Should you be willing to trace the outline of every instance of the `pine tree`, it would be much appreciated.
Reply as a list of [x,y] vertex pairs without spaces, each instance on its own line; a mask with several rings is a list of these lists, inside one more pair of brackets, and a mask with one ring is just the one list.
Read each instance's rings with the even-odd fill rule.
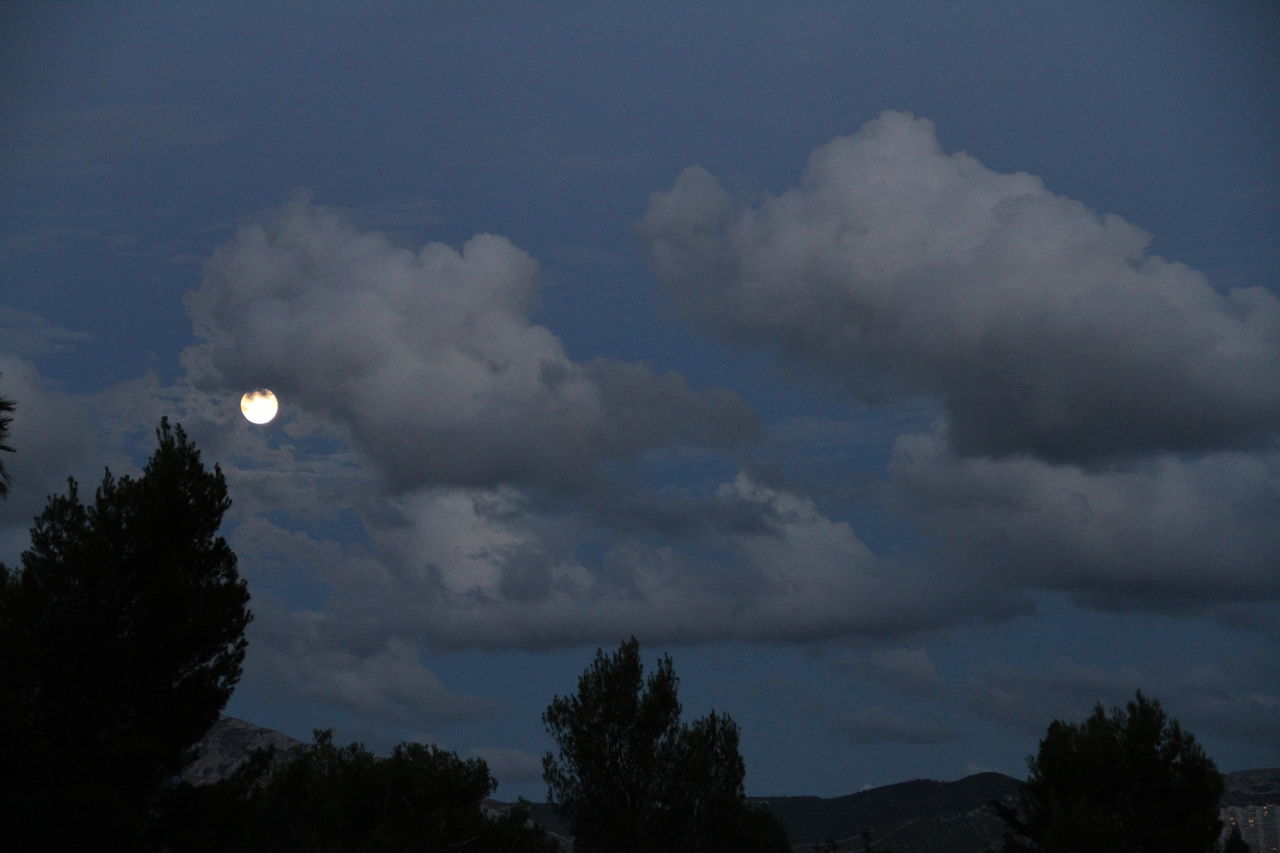
[[395,853],[402,851],[473,850],[495,853],[556,853],[558,846],[542,827],[530,823],[527,807],[519,804],[500,816],[486,813],[484,801],[497,787],[485,763],[478,758],[466,759],[428,744],[402,743],[387,757],[377,757],[361,745],[335,746],[331,731],[315,731],[314,744],[273,767],[273,756],[259,753],[232,778],[207,786],[180,785],[174,792],[175,808],[168,811],[170,850],[186,853]]
[[0,812],[7,830],[39,841],[41,848],[82,850],[141,848],[157,792],[189,760],[191,747],[216,720],[238,680],[245,651],[249,593],[237,572],[235,555],[217,531],[230,504],[221,470],[207,471],[180,425],[171,428],[166,418],[157,431],[159,445],[140,478],[114,478],[108,470],[91,503],[83,503],[73,479],[66,495],[51,497],[31,532],[31,542],[14,571],[0,565],[0,721],[11,740],[0,774]]

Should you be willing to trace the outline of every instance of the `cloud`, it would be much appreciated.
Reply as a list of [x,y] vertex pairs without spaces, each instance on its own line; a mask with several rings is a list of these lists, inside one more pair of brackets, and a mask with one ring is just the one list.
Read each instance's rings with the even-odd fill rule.
[[1017,726],[1030,733],[1042,733],[1053,719],[1076,721],[1085,718],[1100,701],[1107,705],[1122,704],[1133,696],[1133,692],[1144,685],[1143,676],[1132,665],[1106,670],[1060,657],[1030,669],[999,663],[991,663],[979,676],[968,679],[962,691],[968,705],[986,717]]
[[1148,253],[1149,235],[1115,215],[1100,215],[1074,200],[1049,192],[1034,175],[995,173],[965,153],[945,154],[928,120],[888,111],[850,135],[814,150],[798,186],[753,207],[734,199],[718,180],[699,168],[686,169],[669,191],[654,195],[640,227],[654,265],[678,308],[702,327],[743,345],[771,347],[871,402],[918,400],[921,393],[935,394],[945,408],[939,428],[898,438],[891,466],[892,488],[922,530],[940,537],[960,570],[996,578],[1005,589],[1066,589],[1083,605],[1167,610],[1278,597],[1280,578],[1271,568],[1280,542],[1280,299],[1262,287],[1216,291],[1200,272]]
[[868,658],[869,666],[876,676],[902,692],[919,695],[937,695],[943,691],[944,685],[929,655],[922,649],[885,648],[872,651]]
[[6,443],[14,452],[0,452],[0,458],[10,478],[8,497],[0,502],[0,561],[12,565],[29,542],[28,532],[32,519],[42,511],[50,494],[67,492],[67,477],[74,476],[80,480],[82,499],[91,499],[102,473],[101,459],[94,456],[95,443],[85,408],[76,398],[64,394],[45,379],[31,362],[0,354],[0,396],[15,403]]
[[573,362],[554,333],[528,319],[537,298],[538,263],[501,236],[478,234],[458,249],[432,242],[416,253],[394,247],[381,233],[358,231],[339,214],[296,199],[268,224],[245,227],[209,260],[201,288],[186,298],[196,333],[203,342],[184,356],[194,381],[203,388],[225,391],[261,386],[274,388],[286,404],[343,425],[396,489],[436,485],[488,486],[508,482],[534,483],[557,488],[578,487],[593,480],[603,459],[633,456],[662,445],[730,443],[755,433],[755,421],[747,406],[729,392],[696,392],[676,374],[658,375],[641,366],[607,361]]
[[1094,607],[1170,610],[1200,608],[1223,602],[1261,601],[1280,597],[1280,577],[1275,570],[1275,555],[1280,552],[1280,453],[1223,451],[1190,458],[1163,453],[1131,464],[1094,469],[1071,465],[1057,465],[1026,456],[996,459],[958,457],[950,451],[943,429],[930,434],[903,436],[896,444],[891,468],[894,484],[922,528],[944,537],[961,562],[988,570],[1003,583],[1067,591],[1080,603]]
[[1080,461],[1158,450],[1178,451],[1266,445],[1280,426],[1280,299],[1261,286],[1217,292],[1200,272],[1148,253],[1149,235],[1115,215],[1099,215],[1073,199],[1053,194],[1033,175],[994,173],[966,153],[945,154],[928,120],[888,111],[852,134],[814,150],[798,186],[752,207],[734,200],[717,179],[696,166],[683,172],[669,191],[655,194],[639,227],[655,268],[680,309],[707,330],[749,346],[768,346],[835,379],[860,398],[881,400],[924,391],[941,395],[948,408],[952,448],[962,455],[1032,455],[1055,461]]
[[851,651],[837,656],[830,663],[831,669],[853,679],[885,685],[902,694],[917,697],[941,697],[947,692],[947,686],[939,674],[929,654],[921,648],[882,647],[869,650]]
[[0,345],[6,353],[16,356],[35,356],[68,350],[77,343],[91,339],[93,336],[87,333],[71,331],[54,325],[38,315],[0,306]]
[[782,642],[848,635],[899,636],[947,624],[1005,606],[1003,595],[967,589],[934,573],[876,558],[846,523],[825,517],[808,498],[762,485],[741,474],[706,499],[723,515],[755,520],[724,527],[706,527],[675,540],[651,532],[641,535],[595,526],[585,512],[547,510],[515,487],[422,490],[390,498],[380,512],[365,514],[365,526],[380,569],[374,572],[356,560],[332,575],[334,622],[371,637],[414,634],[440,647],[522,647],[573,644],[634,634],[647,642],[704,641],[729,638]]
[[416,643],[391,635],[364,646],[340,641],[349,635],[333,631],[328,615],[311,611],[287,613],[258,604],[250,636],[254,651],[252,662],[257,677],[271,682],[273,690],[328,702],[376,718],[409,726],[450,722],[487,715],[494,710],[491,701],[451,692],[422,664]]
[[1266,660],[1226,660],[1187,667],[1155,670],[1129,666],[1106,670],[1063,657],[1030,669],[994,663],[964,686],[965,705],[982,715],[1041,736],[1054,719],[1078,723],[1087,717],[1098,703],[1109,709],[1132,700],[1136,689],[1161,702],[1167,713],[1199,738],[1211,735],[1244,741],[1272,754],[1280,750],[1280,695],[1266,687],[1276,683],[1276,664]]
[[832,731],[856,743],[867,744],[887,742],[909,744],[935,744],[956,738],[959,734],[949,727],[914,720],[892,713],[883,707],[877,706],[868,709],[844,715],[832,727]]

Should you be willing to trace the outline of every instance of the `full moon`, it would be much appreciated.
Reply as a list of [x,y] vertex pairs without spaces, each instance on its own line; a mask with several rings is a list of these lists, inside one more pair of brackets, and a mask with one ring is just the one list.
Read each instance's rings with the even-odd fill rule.
[[247,420],[255,424],[265,424],[271,421],[276,415],[278,411],[278,400],[271,390],[263,388],[250,391],[243,394],[240,405],[242,413]]

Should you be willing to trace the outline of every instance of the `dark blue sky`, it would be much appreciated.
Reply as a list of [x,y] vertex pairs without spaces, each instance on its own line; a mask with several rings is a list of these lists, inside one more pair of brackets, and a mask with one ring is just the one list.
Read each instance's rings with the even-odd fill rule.
[[[379,748],[414,737],[491,760],[503,796],[540,798],[541,710],[605,647],[636,633],[648,658],[673,654],[688,714],[724,709],[742,724],[750,794],[836,794],[919,776],[953,779],[982,768],[1018,774],[1047,723],[1145,692],[1163,700],[1227,770],[1280,764],[1280,447],[1280,13],[1263,3],[491,3],[8,4],[0,14],[0,394],[16,399],[12,495],[0,508],[0,560],[16,559],[30,519],[69,473],[86,480],[142,463],[161,413],[179,419],[227,473],[235,505],[227,530],[255,597],[248,670],[229,712],[301,737],[325,725]],[[281,394],[282,417],[263,429],[239,418],[239,393],[260,384]]]

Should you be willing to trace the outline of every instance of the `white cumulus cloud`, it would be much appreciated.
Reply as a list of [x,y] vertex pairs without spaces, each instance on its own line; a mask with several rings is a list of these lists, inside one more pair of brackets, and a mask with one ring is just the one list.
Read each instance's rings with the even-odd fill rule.
[[1057,460],[1087,459],[1152,449],[1184,450],[1267,441],[1280,426],[1280,299],[1261,286],[1218,291],[1194,269],[1147,253],[1150,236],[1132,224],[1050,191],[1032,174],[997,174],[966,153],[945,153],[930,121],[888,111],[853,134],[814,150],[798,186],[752,207],[734,200],[718,179],[697,167],[686,170],[669,191],[654,196],[639,229],[648,243],[653,264],[679,307],[704,327],[744,344],[770,346],[837,379],[857,395],[875,399],[901,392],[931,391],[943,395],[951,418],[952,444],[965,455],[1027,452]]
[[224,391],[264,386],[274,389],[286,404],[344,425],[389,481],[399,488],[439,484],[484,485],[515,481],[565,486],[591,481],[602,458],[630,455],[666,444],[731,442],[752,433],[755,422],[746,405],[728,392],[697,393],[677,374],[658,375],[639,365],[602,361],[574,363],[552,331],[528,319],[538,296],[538,264],[500,235],[478,234],[459,248],[431,242],[416,252],[394,247],[383,234],[358,230],[337,212],[315,207],[299,197],[267,223],[245,227],[209,260],[201,288],[187,296],[187,305],[201,343],[185,354],[192,379],[202,387]]

